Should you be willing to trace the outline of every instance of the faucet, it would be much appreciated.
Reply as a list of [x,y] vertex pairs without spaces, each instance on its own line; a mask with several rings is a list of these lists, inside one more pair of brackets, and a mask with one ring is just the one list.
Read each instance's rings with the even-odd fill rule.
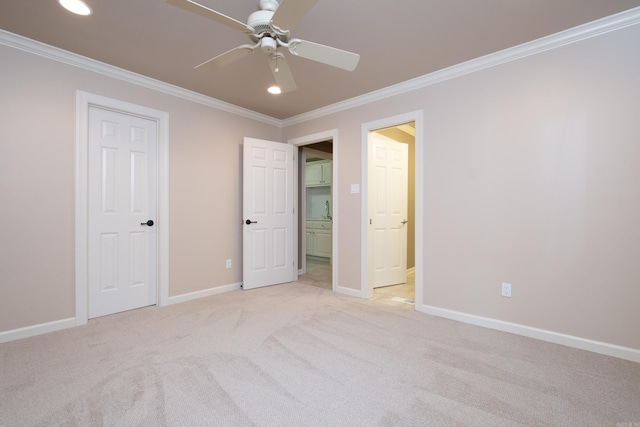
[[325,208],[325,218],[331,220],[332,218],[330,214],[329,213],[330,211],[329,202],[330,201],[326,200],[324,210]]

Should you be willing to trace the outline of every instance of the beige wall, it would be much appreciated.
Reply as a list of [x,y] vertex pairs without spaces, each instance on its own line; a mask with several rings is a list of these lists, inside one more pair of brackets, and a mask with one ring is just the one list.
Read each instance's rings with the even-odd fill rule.
[[[238,116],[0,45],[0,208],[0,332],[75,317],[75,216],[75,167],[76,89],[164,111],[170,113],[170,263],[169,292],[170,296],[241,282],[241,198],[240,183],[241,145],[244,136],[278,140],[281,136],[280,128]],[[224,261],[232,258],[234,269],[226,270]]]
[[[640,153],[639,86],[640,58],[637,54],[640,26],[636,25],[452,80],[285,128],[270,126],[0,45],[0,204],[0,332],[74,316],[74,219],[75,93],[77,89],[170,112],[170,296],[240,282],[240,148],[243,136],[284,140],[338,128],[339,187],[334,188],[339,200],[339,286],[360,289],[360,195],[349,193],[350,184],[361,182],[361,124],[416,110],[424,110],[424,152],[424,218],[418,218],[423,227],[423,300],[418,303],[633,348],[640,349],[639,321],[640,279]],[[501,281],[513,283],[513,298],[499,297]],[[235,269],[225,270],[224,259],[233,258]]]
[[[339,199],[339,286],[360,289],[360,195],[349,194],[349,184],[361,182],[361,124],[420,109],[424,111],[424,141],[424,172],[424,216],[423,220],[424,267],[423,304],[640,350],[638,303],[640,299],[640,121],[638,117],[640,93],[640,57],[637,42],[640,38],[640,24],[401,95],[284,128],[285,140],[337,128],[340,188],[335,188]],[[513,298],[500,297],[500,282],[513,283]]]

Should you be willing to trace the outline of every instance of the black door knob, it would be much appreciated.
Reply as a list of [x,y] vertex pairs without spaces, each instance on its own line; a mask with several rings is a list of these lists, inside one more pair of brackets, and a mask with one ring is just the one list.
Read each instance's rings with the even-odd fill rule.
[[257,223],[257,221],[252,221],[248,219],[245,222],[245,224],[249,225],[253,223]]
[[149,220],[146,222],[141,223],[141,225],[153,226],[154,225],[154,221],[153,220]]

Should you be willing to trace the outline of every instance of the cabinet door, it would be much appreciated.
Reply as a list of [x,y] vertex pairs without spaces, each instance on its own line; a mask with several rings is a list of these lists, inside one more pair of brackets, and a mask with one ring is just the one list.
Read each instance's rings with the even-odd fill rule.
[[318,163],[307,163],[305,166],[305,186],[317,186],[322,184],[322,165]]
[[321,164],[322,174],[322,181],[323,185],[331,185],[332,181],[332,162],[326,162]]
[[315,255],[314,252],[314,237],[313,230],[308,228],[307,227],[305,235],[306,245],[306,254],[309,255]]
[[315,229],[315,256],[330,258],[332,250],[332,235],[331,230],[319,229]]

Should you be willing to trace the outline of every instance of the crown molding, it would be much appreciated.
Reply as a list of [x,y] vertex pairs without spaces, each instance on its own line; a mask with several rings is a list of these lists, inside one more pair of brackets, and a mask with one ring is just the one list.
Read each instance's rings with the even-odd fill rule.
[[12,33],[0,29],[0,44],[1,44],[73,66],[163,93],[214,108],[223,111],[278,127],[282,127],[282,121],[278,119],[250,110],[167,83],[95,60]]
[[329,115],[449,80],[584,40],[593,37],[635,25],[640,24],[640,6],[632,9],[513,47],[477,58],[394,85],[359,96],[281,120],[176,86],[95,60],[21,36],[0,29],[0,44],[15,48],[54,60],[180,98],[281,128]]
[[286,127],[374,102],[439,83],[472,73],[571,44],[593,37],[635,25],[640,24],[640,6],[632,9],[557,33],[477,58],[394,85],[343,101],[323,107],[282,120],[282,126]]

